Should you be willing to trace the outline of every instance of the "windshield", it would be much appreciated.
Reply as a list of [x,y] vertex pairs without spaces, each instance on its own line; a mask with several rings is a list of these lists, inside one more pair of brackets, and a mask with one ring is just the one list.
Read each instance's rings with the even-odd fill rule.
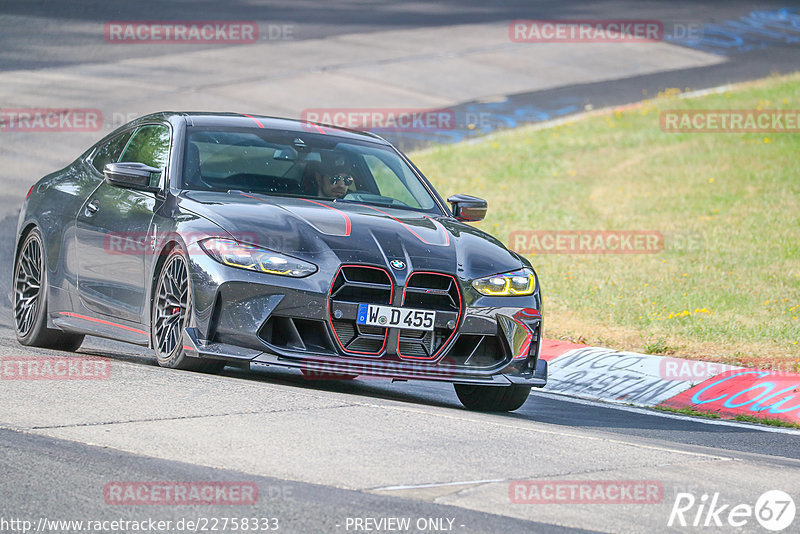
[[183,188],[191,190],[224,191],[237,190],[268,195],[313,198],[345,202],[349,201],[397,208],[440,212],[433,197],[406,162],[393,150],[387,146],[316,133],[302,133],[278,130],[239,128],[211,128],[189,127],[187,132],[183,171]]

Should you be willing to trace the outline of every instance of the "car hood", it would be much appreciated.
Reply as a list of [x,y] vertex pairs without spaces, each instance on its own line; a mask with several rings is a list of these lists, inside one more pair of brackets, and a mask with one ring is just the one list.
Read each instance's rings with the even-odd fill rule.
[[322,267],[337,267],[342,264],[365,264],[389,266],[394,259],[405,263],[407,271],[429,271],[455,273],[462,278],[469,279],[517,269],[523,265],[519,257],[506,249],[500,241],[481,231],[448,217],[435,217],[418,212],[357,203],[271,196],[236,192],[227,193],[194,191],[185,193],[179,198],[179,206],[208,219],[217,224],[238,240],[310,261]]

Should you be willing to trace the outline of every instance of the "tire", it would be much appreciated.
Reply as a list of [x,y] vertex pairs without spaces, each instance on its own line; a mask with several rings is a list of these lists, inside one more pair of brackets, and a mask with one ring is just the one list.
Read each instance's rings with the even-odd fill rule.
[[156,291],[152,302],[151,327],[151,340],[159,366],[176,369],[213,373],[221,371],[225,365],[225,361],[192,357],[187,354],[183,347],[183,330],[187,324],[192,310],[191,286],[186,256],[181,248],[175,247],[168,255],[156,280]]
[[15,333],[20,345],[68,351],[77,351],[84,339],[85,335],[68,333],[47,327],[47,310],[48,282],[44,246],[41,234],[38,228],[34,228],[24,236],[14,262],[13,281],[13,306]]
[[455,391],[460,401],[467,409],[478,411],[507,412],[519,409],[526,402],[531,390],[531,386],[486,386],[462,384],[454,384]]

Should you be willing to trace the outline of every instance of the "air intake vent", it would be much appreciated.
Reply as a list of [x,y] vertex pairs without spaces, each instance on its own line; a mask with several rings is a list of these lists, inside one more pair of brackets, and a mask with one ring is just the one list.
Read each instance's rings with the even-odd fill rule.
[[265,342],[276,347],[295,350],[336,353],[326,329],[324,321],[303,319],[277,316],[273,316],[259,329],[259,337]]
[[473,368],[491,368],[501,363],[507,359],[506,351],[498,336],[490,335],[460,335],[447,355],[441,363],[455,366]]
[[[331,310],[362,304],[373,304],[390,305],[393,292],[392,281],[387,272],[381,268],[361,266],[343,266],[339,271],[331,287],[329,301]],[[344,319],[330,316],[331,324],[340,348],[347,353],[362,355],[378,355],[384,350],[387,333],[387,328],[359,325],[352,319]]]
[[456,332],[461,318],[461,305],[462,301],[458,284],[454,276],[436,273],[414,272],[408,279],[404,293],[403,306],[411,308],[427,309],[450,314],[454,317],[452,329],[440,326],[431,331],[401,330],[398,346],[398,355],[403,359],[434,360]]
[[413,273],[407,283],[404,301],[404,305],[413,308],[429,309],[447,311],[460,311],[460,298],[457,284],[454,278],[448,275],[428,273]]

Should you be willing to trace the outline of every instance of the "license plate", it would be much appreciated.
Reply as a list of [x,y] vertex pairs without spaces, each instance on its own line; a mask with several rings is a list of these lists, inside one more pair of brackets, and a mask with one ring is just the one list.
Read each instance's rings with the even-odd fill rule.
[[404,308],[366,304],[359,304],[357,319],[357,323],[363,325],[385,327],[394,327],[406,329],[432,331],[434,328],[436,311]]

